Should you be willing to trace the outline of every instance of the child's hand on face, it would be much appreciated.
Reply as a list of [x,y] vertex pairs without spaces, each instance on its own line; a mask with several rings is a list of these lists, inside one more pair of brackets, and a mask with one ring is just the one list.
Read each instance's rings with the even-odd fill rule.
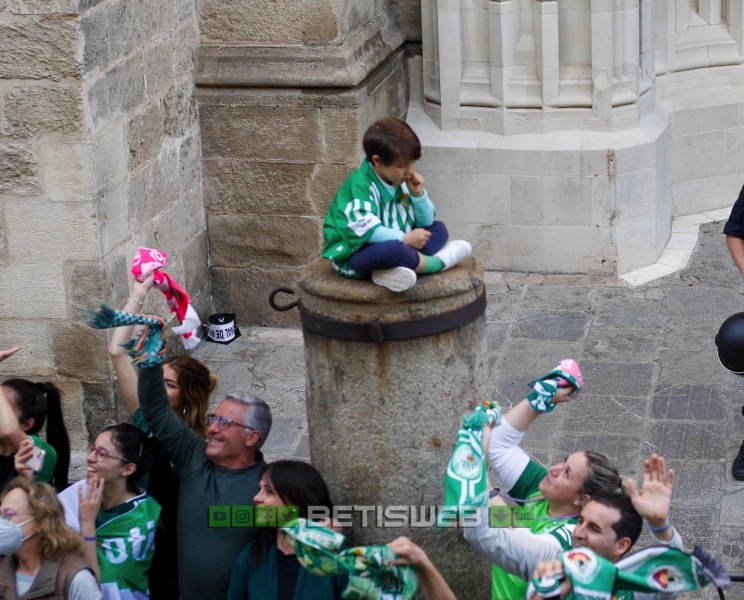
[[403,243],[417,250],[419,250],[423,248],[431,235],[431,233],[425,229],[421,228],[416,228],[404,235]]
[[409,178],[407,182],[408,188],[411,193],[414,197],[419,197],[423,195],[424,191],[424,178],[419,172],[413,171]]

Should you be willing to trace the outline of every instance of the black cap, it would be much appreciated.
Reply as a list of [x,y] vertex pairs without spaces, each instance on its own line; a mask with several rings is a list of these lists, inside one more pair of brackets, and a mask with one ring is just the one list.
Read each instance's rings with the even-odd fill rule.
[[735,374],[740,375],[744,375],[744,311],[733,315],[726,319],[720,328],[716,336],[715,341],[718,351],[718,356],[721,363],[726,369]]

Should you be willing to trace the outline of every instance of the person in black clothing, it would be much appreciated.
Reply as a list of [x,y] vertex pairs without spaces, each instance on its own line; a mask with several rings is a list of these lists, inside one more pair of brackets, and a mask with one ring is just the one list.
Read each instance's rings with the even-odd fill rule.
[[[319,576],[304,569],[295,557],[294,549],[280,527],[264,527],[255,541],[248,544],[238,556],[233,567],[226,600],[247,600],[251,598],[261,598],[281,600],[339,600],[348,583],[348,575]],[[282,460],[263,466],[258,491],[254,499],[256,507],[272,507],[278,510],[284,507],[294,507],[297,511],[296,517],[308,519],[310,507],[322,507],[332,511],[330,495],[325,482],[317,470],[305,462],[294,460]]]
[[[743,186],[738,198],[733,207],[729,218],[724,227],[723,232],[726,237],[726,243],[730,254],[737,268],[744,278],[744,188]],[[732,464],[732,474],[735,480],[744,481],[744,442],[743,442]],[[725,367],[731,370],[731,366],[723,363]],[[719,346],[719,357],[721,350],[718,338],[717,343]],[[731,322],[730,326],[735,328],[735,323]],[[744,407],[742,407],[742,412],[744,415]],[[727,322],[731,321],[731,317]],[[735,373],[741,375],[743,373]]]

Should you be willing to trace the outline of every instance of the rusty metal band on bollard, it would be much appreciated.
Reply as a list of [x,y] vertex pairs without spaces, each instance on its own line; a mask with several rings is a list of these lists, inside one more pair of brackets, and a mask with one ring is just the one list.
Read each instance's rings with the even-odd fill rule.
[[485,287],[474,301],[460,308],[437,315],[415,319],[385,323],[377,317],[367,322],[357,323],[336,320],[309,312],[304,308],[301,300],[296,300],[286,305],[276,305],[275,297],[279,293],[294,295],[296,292],[290,288],[281,287],[273,290],[269,296],[269,303],[274,310],[285,311],[298,307],[303,328],[323,336],[339,339],[380,343],[388,341],[398,341],[433,335],[456,329],[473,321],[485,313],[486,299]]

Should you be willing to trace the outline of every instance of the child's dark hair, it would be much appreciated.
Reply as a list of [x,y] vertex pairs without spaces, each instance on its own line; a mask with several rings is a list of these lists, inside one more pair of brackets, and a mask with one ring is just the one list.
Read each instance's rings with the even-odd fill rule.
[[20,413],[19,422],[22,429],[29,435],[36,435],[47,422],[46,433],[46,440],[55,450],[57,454],[57,461],[51,482],[58,491],[64,490],[68,484],[68,473],[70,461],[70,446],[69,437],[63,420],[60,391],[52,382],[33,382],[23,379],[13,378],[5,381],[1,384],[13,392],[15,405]]
[[153,463],[152,442],[148,436],[135,426],[128,423],[122,423],[104,428],[101,433],[110,431],[112,442],[117,451],[124,460],[137,466],[135,472],[127,477],[126,486],[128,492],[139,493],[139,483],[148,472]]
[[[264,466],[260,474],[260,478],[267,474],[275,492],[286,506],[298,506],[299,517],[308,519],[308,507],[324,507],[331,511],[332,507],[329,490],[321,475],[316,468],[305,462],[296,460],[281,460]],[[271,545],[276,539],[276,530],[269,528],[262,528],[259,536],[252,546],[250,556],[251,563],[256,566],[264,559]]]
[[408,124],[397,118],[386,117],[375,122],[367,129],[363,137],[363,147],[367,160],[371,162],[374,155],[378,156],[384,166],[388,166],[397,160],[416,161],[421,158],[421,144],[418,137]]

